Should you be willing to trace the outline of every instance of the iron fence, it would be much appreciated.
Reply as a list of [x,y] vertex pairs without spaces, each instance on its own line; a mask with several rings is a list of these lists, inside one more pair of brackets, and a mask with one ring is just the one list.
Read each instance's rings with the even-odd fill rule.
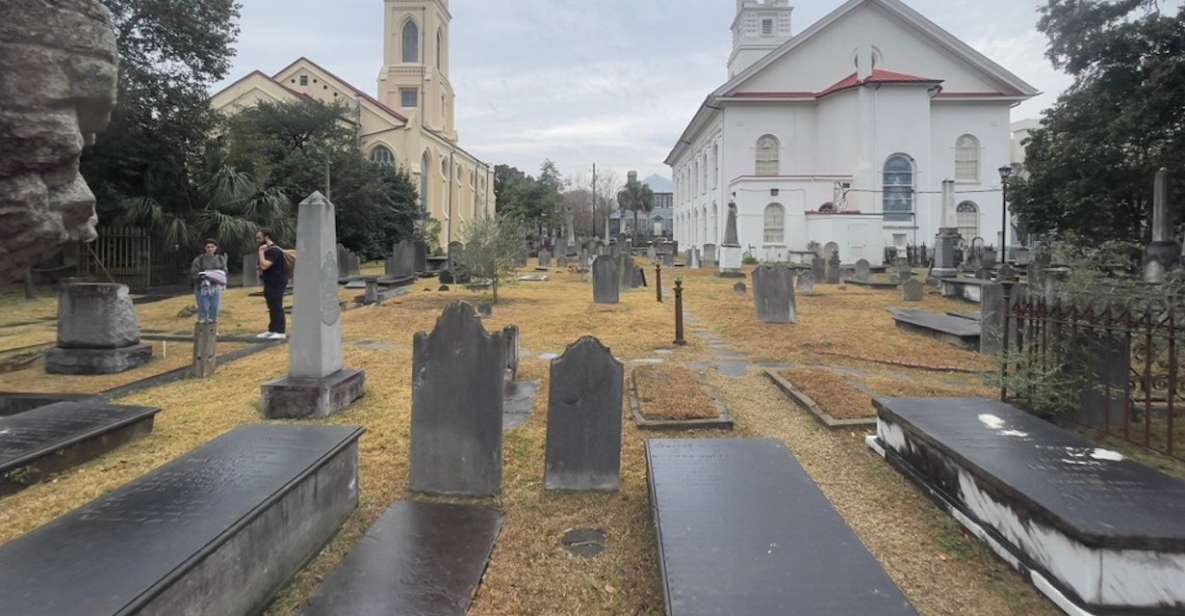
[[1185,460],[1185,449],[1180,444],[1185,435],[1185,423],[1179,415],[1185,407],[1180,384],[1179,342],[1180,324],[1185,322],[1185,304],[1163,298],[1140,297],[1121,301],[1113,298],[1067,297],[1038,290],[1027,294],[1017,285],[1006,296],[1004,347],[1001,374],[1001,399],[1016,401],[1035,410],[1048,410],[1061,404],[1061,415],[1103,437],[1116,437],[1146,449]]

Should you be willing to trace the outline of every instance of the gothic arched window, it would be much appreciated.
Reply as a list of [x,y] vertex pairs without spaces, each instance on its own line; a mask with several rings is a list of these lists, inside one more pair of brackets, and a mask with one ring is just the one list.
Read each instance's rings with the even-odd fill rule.
[[912,220],[914,193],[914,176],[913,161],[907,156],[898,154],[890,157],[885,163],[883,177],[883,208],[885,221],[907,222]]
[[390,167],[395,167],[395,158],[392,152],[384,146],[380,145],[373,149],[370,156],[370,160],[379,164]]
[[443,29],[438,29],[436,36],[436,69],[443,71],[443,57],[445,52],[444,45]]
[[756,176],[775,176],[780,174],[780,142],[774,135],[765,135],[758,139],[756,149]]
[[980,141],[972,135],[966,134],[959,137],[956,143],[956,180],[963,182],[978,182],[980,174]]
[[408,20],[403,27],[402,36],[402,54],[404,63],[415,63],[419,62],[419,30],[417,25],[413,20]]

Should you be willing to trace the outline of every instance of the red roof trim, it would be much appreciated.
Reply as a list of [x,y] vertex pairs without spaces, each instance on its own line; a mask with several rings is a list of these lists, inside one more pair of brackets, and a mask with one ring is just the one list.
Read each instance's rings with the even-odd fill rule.
[[365,92],[359,89],[330,71],[308,58],[303,56],[276,73],[277,76],[287,71],[302,61],[306,62],[315,68],[341,83],[355,94],[373,104],[385,112],[390,114],[401,121],[407,122],[408,118],[387,106]]
[[832,94],[870,84],[900,84],[939,85],[944,81],[877,69],[866,79],[860,80],[857,73],[853,73],[819,93],[805,92],[740,92],[730,95],[736,98],[771,99],[820,99]]
[[1006,94],[1001,92],[944,92],[937,95],[937,98],[974,98],[997,97],[1002,97],[1015,98],[1015,96]]

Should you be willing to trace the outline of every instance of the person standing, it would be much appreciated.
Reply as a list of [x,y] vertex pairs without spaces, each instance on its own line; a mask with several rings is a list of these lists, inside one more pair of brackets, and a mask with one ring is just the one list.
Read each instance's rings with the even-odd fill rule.
[[269,322],[268,331],[260,334],[256,337],[276,340],[286,339],[286,318],[283,305],[283,299],[287,289],[288,280],[287,261],[283,250],[275,244],[272,232],[268,229],[261,229],[256,236],[258,247],[258,262],[264,289],[264,294],[269,314]]
[[190,272],[194,287],[197,309],[197,323],[216,323],[219,315],[221,295],[227,284],[228,274],[226,254],[218,254],[218,243],[212,239],[205,239],[204,244],[204,253],[196,257],[191,264]]

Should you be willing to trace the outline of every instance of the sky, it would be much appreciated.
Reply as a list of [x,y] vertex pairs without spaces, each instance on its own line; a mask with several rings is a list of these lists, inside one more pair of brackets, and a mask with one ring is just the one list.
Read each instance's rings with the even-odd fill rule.
[[[452,0],[451,79],[457,97],[455,117],[462,146],[490,164],[509,164],[534,175],[544,159],[553,159],[567,178],[585,180],[595,162],[600,170],[611,169],[623,179],[627,170],[637,170],[641,178],[656,173],[669,178],[670,170],[662,162],[707,94],[725,82],[735,0]],[[372,95],[382,61],[381,0],[242,0],[241,31],[232,70],[214,92],[256,69],[273,74],[304,55]],[[1072,81],[1043,57],[1047,41],[1036,29],[1038,0],[906,0],[913,8],[1045,93],[1012,110],[1012,121],[1038,117]],[[798,33],[841,4],[843,0],[793,0],[793,32]]]

